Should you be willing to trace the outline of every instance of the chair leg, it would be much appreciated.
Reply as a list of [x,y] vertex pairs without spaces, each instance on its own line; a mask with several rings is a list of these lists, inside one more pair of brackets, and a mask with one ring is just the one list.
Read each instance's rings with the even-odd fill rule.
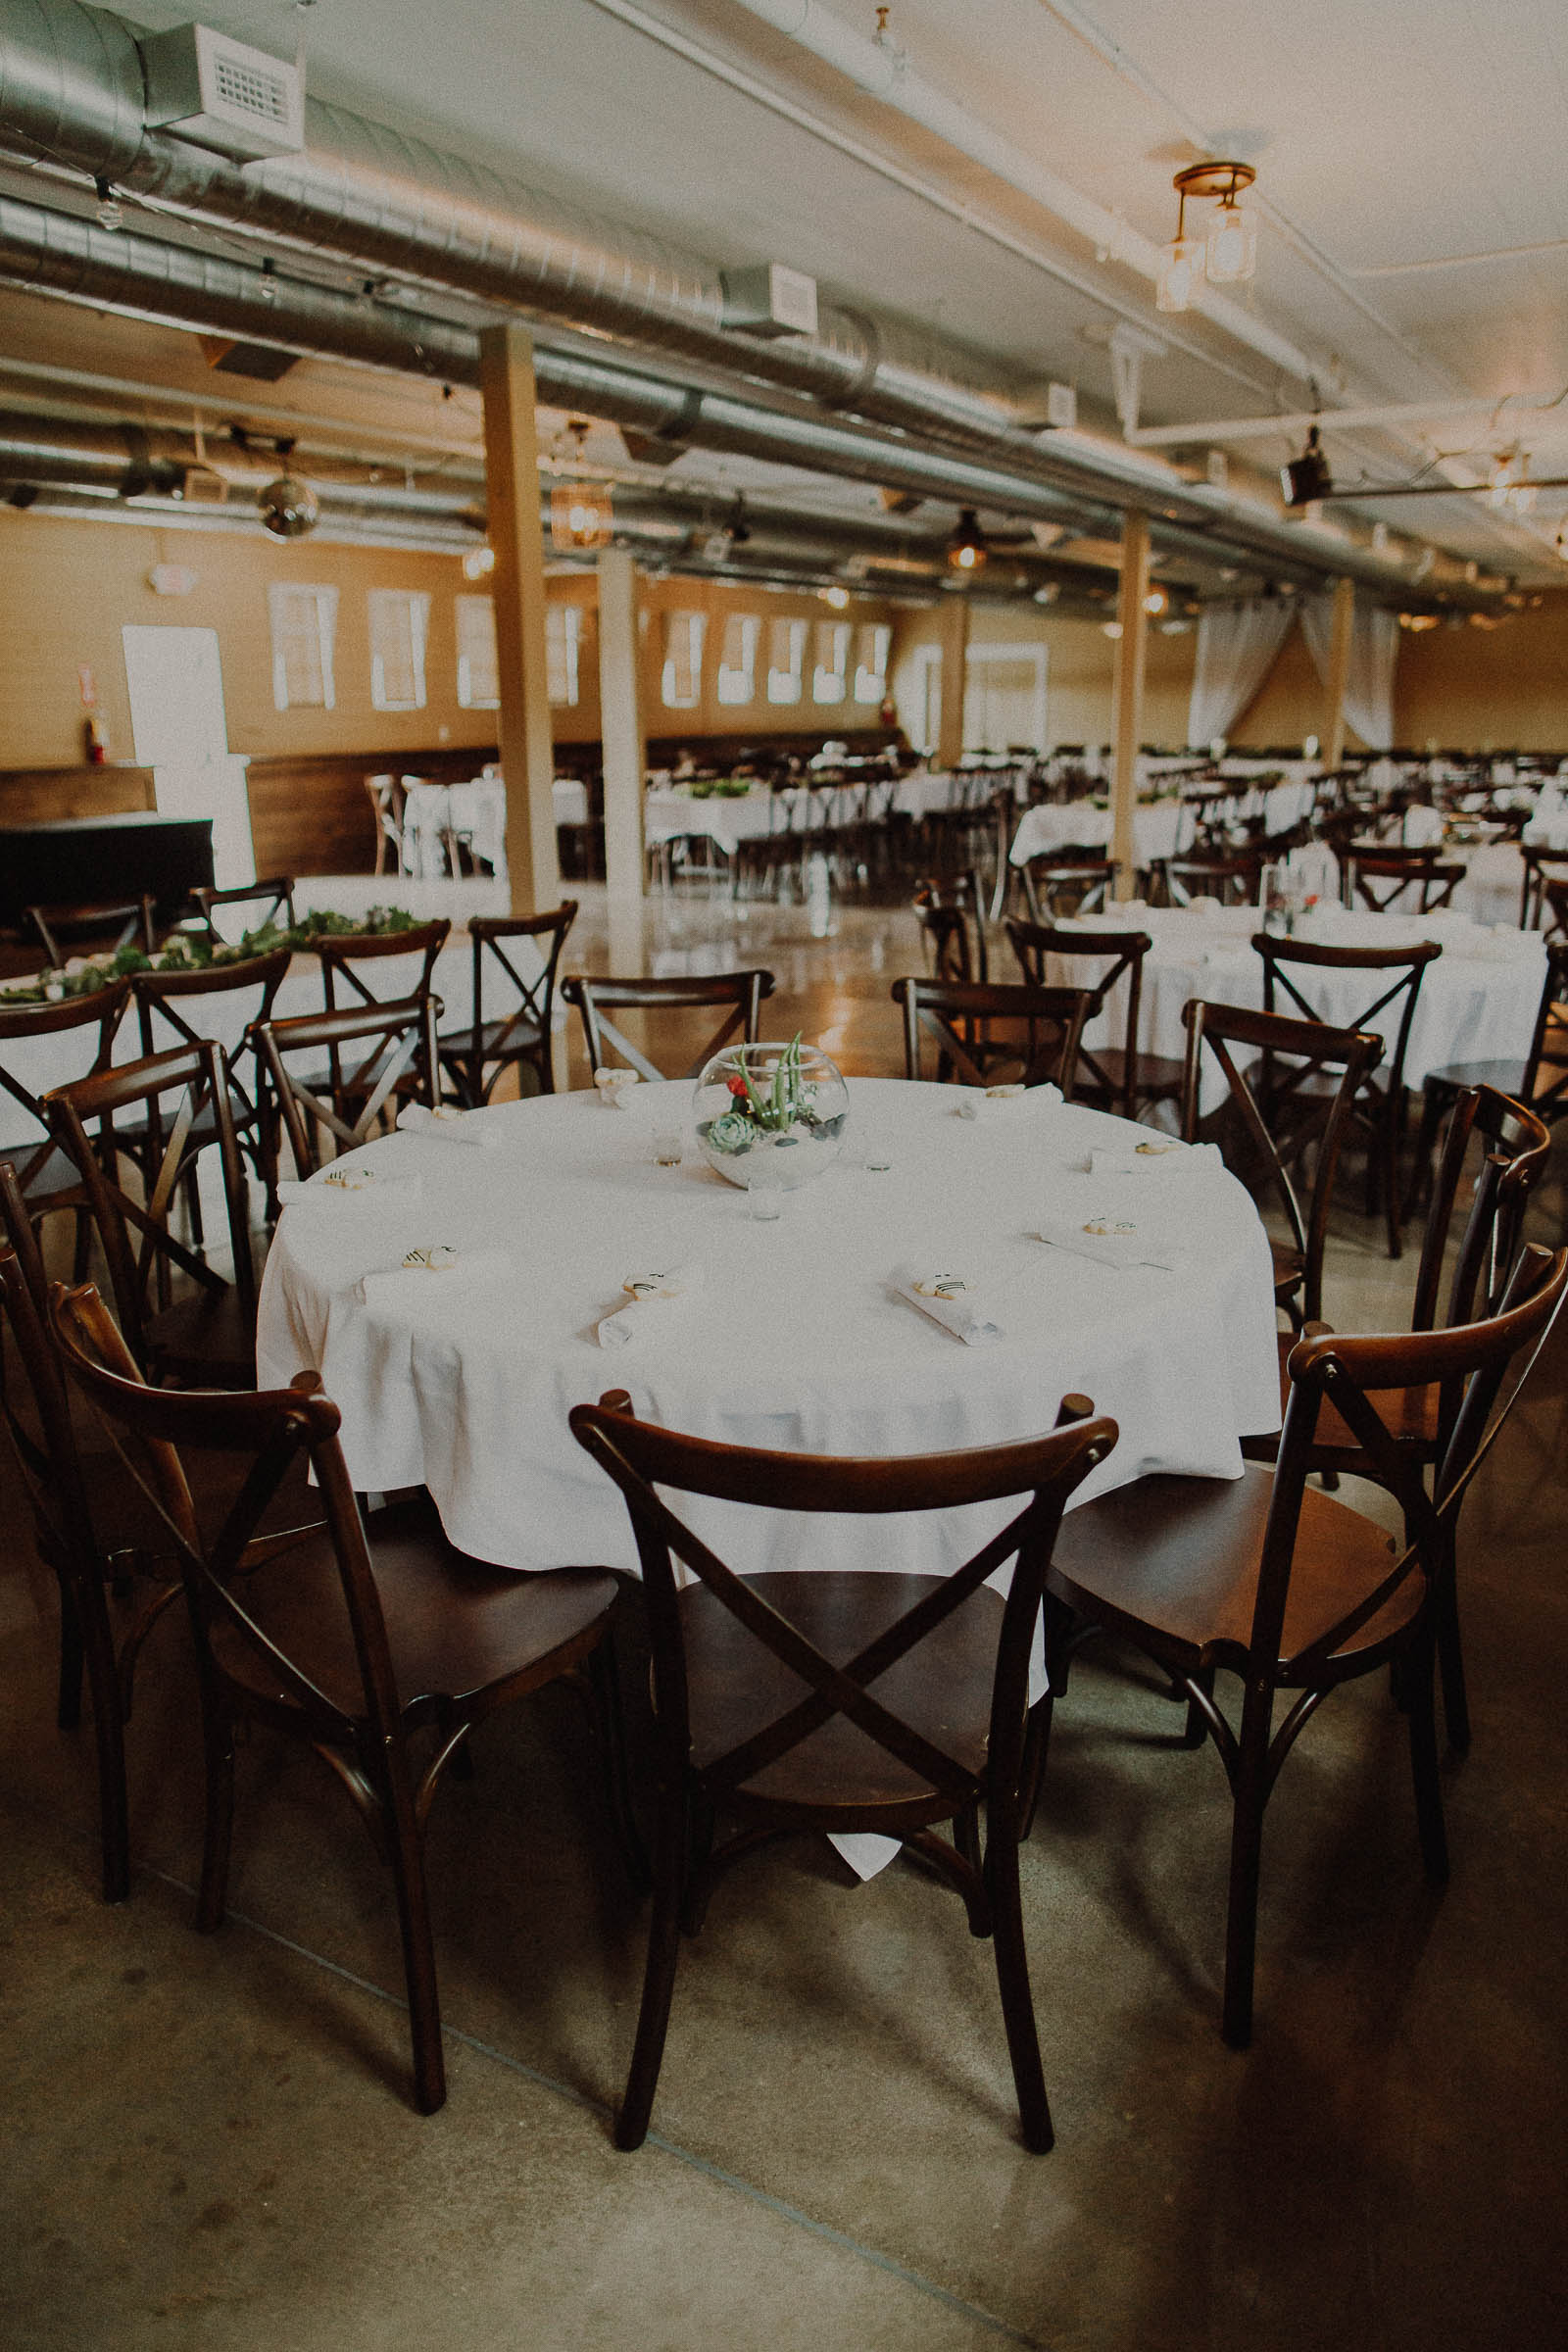
[[1022,1923],[1016,1822],[1000,1823],[998,1807],[992,1813],[986,1852],[986,1877],[991,1904],[999,1988],[1024,2140],[1032,2152],[1048,2153],[1054,2145],[1054,2132],[1040,2055]]
[[1434,1645],[1429,1633],[1404,1659],[1400,1676],[1408,1718],[1412,1771],[1420,1846],[1428,1883],[1442,1886],[1448,1882],[1449,1866],[1436,1737],[1434,1688]]
[[205,1768],[206,1772],[204,1847],[196,1925],[201,1933],[213,1933],[222,1924],[226,1907],[226,1892],[231,1844],[234,1790],[234,1728],[232,1719],[214,1692],[203,1691]]
[[1423,1090],[1421,1122],[1404,1201],[1404,1216],[1410,1219],[1423,1199],[1429,1196],[1433,1179],[1433,1159],[1448,1100],[1446,1091],[1438,1087],[1429,1079]]
[[1272,1693],[1260,1699],[1250,1690],[1244,1705],[1241,1751],[1233,1793],[1233,1823],[1228,1895],[1222,2034],[1229,2047],[1245,2050],[1251,2037],[1257,1907],[1260,1872],[1262,1819],[1266,1800],[1266,1759],[1272,1709]]
[[68,1610],[63,1590],[62,1651],[62,1704],[65,1697],[64,1678],[67,1667],[66,1624],[72,1625],[76,1652],[74,1721],[79,1719],[80,1668],[85,1664],[92,1710],[98,1781],[103,1892],[106,1903],[124,1901],[130,1890],[128,1809],[122,1712],[112,1637],[100,1594],[85,1598],[72,1593]]
[[67,1731],[77,1729],[80,1720],[84,1652],[79,1604],[71,1587],[62,1578],[59,1589],[61,1617],[59,1669],[56,1721],[58,1730]]
[[1442,1685],[1445,1722],[1449,1745],[1461,1755],[1468,1753],[1472,1740],[1457,1602],[1456,1579],[1450,1539],[1446,1556],[1435,1582],[1434,1598],[1436,1646]]
[[387,1843],[402,1941],[413,2048],[416,2104],[421,2115],[435,2113],[445,2102],[447,2094],[435,1966],[421,1840],[412,1801],[404,1790],[393,1795],[387,1807]]
[[612,1632],[588,1658],[588,1677],[592,1710],[603,1762],[606,1799],[612,1826],[633,1891],[641,1897],[652,1888],[653,1878],[647,1851],[637,1824],[632,1802],[627,1761],[624,1721]]
[[1399,1194],[1399,1150],[1405,1122],[1405,1090],[1395,1091],[1392,1087],[1382,1139],[1383,1165],[1382,1172],[1385,1214],[1389,1239],[1389,1257],[1396,1261],[1402,1256],[1401,1203]]
[[[1202,1746],[1208,1735],[1208,1722],[1197,1701],[1188,1693],[1186,1719],[1180,1742],[1187,1749],[1195,1749]],[[1200,1671],[1193,1679],[1208,1697],[1212,1698],[1214,1684],[1214,1671],[1210,1669]]]
[[687,1808],[683,1790],[661,1793],[654,1861],[654,1901],[645,1977],[634,2050],[623,2101],[613,2130],[616,2148],[628,2152],[640,2146],[646,2137],[664,2048],[677,1965],[687,1843]]

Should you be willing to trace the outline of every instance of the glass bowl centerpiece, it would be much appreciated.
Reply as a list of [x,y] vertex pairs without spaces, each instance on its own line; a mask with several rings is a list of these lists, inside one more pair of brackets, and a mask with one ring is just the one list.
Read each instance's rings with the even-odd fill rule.
[[737,1044],[710,1057],[697,1083],[694,1102],[697,1140],[710,1164],[728,1181],[747,1189],[760,1180],[790,1191],[806,1184],[831,1164],[841,1150],[849,1103],[847,1084],[834,1061],[818,1048],[802,1045],[799,1034],[789,1043]]

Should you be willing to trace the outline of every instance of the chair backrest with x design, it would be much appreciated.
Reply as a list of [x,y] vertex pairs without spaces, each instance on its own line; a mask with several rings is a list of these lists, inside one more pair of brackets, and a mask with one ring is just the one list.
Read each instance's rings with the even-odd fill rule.
[[[259,931],[270,924],[292,930],[298,922],[293,898],[294,880],[293,876],[271,876],[249,884],[222,888],[199,886],[192,891],[192,901],[216,947],[229,941],[236,944],[242,933]],[[247,911],[242,923],[233,910],[244,907]],[[227,910],[220,921],[215,919],[215,908]]]
[[[242,1167],[232,1111],[227,1061],[220,1045],[207,1040],[190,1043],[54,1089],[44,1099],[54,1133],[78,1168],[108,1265],[119,1318],[137,1359],[147,1365],[154,1354],[149,1319],[169,1302],[173,1281],[180,1277],[216,1299],[232,1289],[248,1321],[254,1323],[256,1292]],[[202,1150],[217,1145],[233,1276],[228,1282],[172,1230],[173,1211]],[[120,1180],[127,1160],[142,1179],[132,1192]],[[129,1113],[128,1132],[116,1122]]]
[[[1224,1080],[1237,1132],[1226,1144],[1231,1170],[1254,1197],[1271,1195],[1278,1203],[1302,1262],[1302,1315],[1309,1323],[1320,1316],[1322,1272],[1329,1212],[1338,1164],[1357,1095],[1383,1054],[1383,1041],[1374,1033],[1335,1028],[1318,1021],[1194,1000],[1183,1008],[1188,1037],[1182,1114],[1183,1137],[1197,1142],[1205,1113],[1205,1054]],[[1309,1154],[1313,1162],[1310,1194],[1304,1214],[1297,1178]]]
[[[451,919],[443,917],[394,932],[320,935],[313,944],[321,965],[324,1008],[330,1012],[343,1004],[354,1006],[405,1001],[432,990],[435,961],[451,931]],[[403,967],[416,956],[419,960],[416,974]],[[384,980],[389,994],[373,985],[378,976]]]
[[571,975],[563,983],[562,994],[581,1015],[590,1068],[605,1066],[612,1051],[648,1080],[659,1081],[671,1074],[663,1070],[608,1016],[628,1009],[673,1013],[694,1009],[723,1009],[725,1017],[680,1075],[695,1080],[709,1059],[739,1032],[744,1043],[759,1043],[760,1003],[773,995],[773,973],[759,968],[712,975],[663,978]]
[[[252,1033],[300,1178],[314,1173],[327,1157],[337,1157],[373,1138],[385,1108],[398,1098],[406,1073],[416,1082],[416,1098],[433,1109],[437,1100],[437,1053],[434,1000],[426,994],[388,1004],[354,1007],[260,1023]],[[308,1073],[289,1065],[294,1057],[310,1057]],[[333,1152],[324,1155],[324,1137],[333,1137]],[[328,1058],[324,1081],[319,1058],[324,1049]]]
[[[1015,1801],[1021,1762],[1031,1643],[1046,1571],[1067,1497],[1116,1442],[1117,1428],[1081,1397],[1064,1398],[1055,1432],[1012,1446],[898,1459],[811,1456],[742,1448],[672,1432],[633,1418],[625,1392],[612,1392],[596,1405],[577,1405],[568,1416],[573,1435],[619,1488],[630,1511],[648,1604],[660,1770],[666,1787],[694,1773],[708,1800],[717,1805],[841,1715],[899,1769],[938,1793],[953,1813],[970,1806],[986,1782],[1004,1802]],[[1002,1531],[892,1621],[854,1659],[837,1664],[693,1532],[657,1490],[732,1501],[772,1511],[870,1515],[954,1509],[971,1503],[1018,1500],[1023,1506]],[[983,1779],[903,1717],[870,1687],[945,1624],[966,1599],[1011,1559],[1014,1568],[998,1639],[989,1750]],[[751,1638],[758,1669],[764,1673],[778,1660],[802,1689],[781,1714],[726,1751],[694,1759],[676,1560],[715,1597]]]
[[1040,924],[1102,908],[1116,880],[1118,868],[1112,859],[1091,859],[1051,854],[1028,858],[1021,867],[1024,895],[1030,921]]
[[0,1300],[32,1403],[34,1422],[25,1419],[14,1382],[0,1379],[0,1414],[20,1472],[39,1555],[62,1582],[85,1575],[100,1556],[64,1378],[47,1333],[47,1285],[41,1253],[15,1166],[0,1161]]
[[[468,1086],[476,1101],[483,1101],[509,1062],[536,1055],[544,1091],[551,1090],[549,1055],[558,969],[564,944],[578,911],[578,901],[566,900],[554,910],[527,916],[471,918],[468,925],[472,956],[471,1024],[443,1036],[440,1043],[449,1055],[462,1054],[466,1057]],[[496,966],[496,985],[506,989],[512,1001],[505,1014],[485,1016],[484,978],[489,965]],[[544,962],[531,977],[513,960],[517,941],[531,942]],[[482,1073],[493,1062],[487,1087]]]
[[925,1047],[936,1047],[936,1080],[981,1087],[1000,1083],[1055,1084],[1069,1102],[1073,1097],[1083,1025],[1094,1004],[1091,990],[1003,983],[965,983],[907,976],[894,982],[891,993],[904,1011],[906,1078],[922,1080]]
[[924,880],[917,885],[911,904],[929,958],[932,976],[945,980],[987,982],[989,975],[983,899],[977,874],[971,869],[954,876]]
[[[1464,880],[1467,869],[1463,861],[1441,861],[1433,850],[1382,848],[1350,854],[1349,867],[1353,891],[1375,912],[1405,910],[1423,914],[1449,906],[1458,884]],[[1405,893],[1414,893],[1414,906],[1405,903]]]
[[117,1028],[128,998],[128,984],[122,980],[84,996],[52,1003],[0,1005],[0,1147],[14,1162],[23,1193],[36,1212],[59,1191],[57,1147],[42,1099],[20,1074],[31,1057],[27,1050],[33,1040],[48,1040],[50,1056],[61,1050],[57,1042],[72,1031],[82,1033],[76,1043],[87,1064],[82,1075],[95,1074],[109,1066]]
[[34,905],[24,908],[24,922],[40,943],[51,966],[62,966],[69,955],[113,950],[133,945],[151,956],[156,948],[156,906],[151,895],[136,900],[109,904]]
[[1276,1010],[1276,989],[1288,1000],[1287,1009],[1312,1021],[1323,1017],[1295,972],[1364,972],[1376,994],[1347,1021],[1335,1025],[1362,1031],[1396,1026],[1392,1046],[1385,1040],[1381,1084],[1368,1078],[1365,1092],[1396,1102],[1402,1088],[1405,1053],[1425,970],[1443,952],[1439,941],[1398,948],[1332,946],[1258,932],[1250,942],[1263,960],[1264,1009]]
[[1046,986],[1046,960],[1049,956],[1079,964],[1092,960],[1104,965],[1098,979],[1088,982],[1092,999],[1084,1025],[1102,1011],[1113,990],[1126,978],[1127,998],[1120,1079],[1104,1067],[1093,1050],[1079,1041],[1079,1063],[1091,1086],[1128,1119],[1134,1116],[1138,1093],[1138,1049],[1143,962],[1152,944],[1150,934],[1138,931],[1065,929],[1008,918],[1004,928],[1028,984]]
[[1443,1320],[1449,1325],[1473,1319],[1479,1298],[1482,1313],[1495,1312],[1515,1264],[1528,1199],[1545,1173],[1550,1154],[1549,1127],[1537,1110],[1485,1084],[1464,1088],[1453,1101],[1427,1219],[1412,1306],[1411,1329],[1435,1329],[1458,1204],[1469,1197],[1453,1254]]
[[237,1077],[236,1069],[250,1027],[270,1018],[272,1005],[292,959],[292,950],[282,947],[266,954],[230,963],[183,971],[143,971],[131,975],[130,986],[137,1013],[144,1056],[177,1046],[200,1043],[216,1034],[228,1054],[230,1090],[242,1124],[254,1123],[257,1105]]

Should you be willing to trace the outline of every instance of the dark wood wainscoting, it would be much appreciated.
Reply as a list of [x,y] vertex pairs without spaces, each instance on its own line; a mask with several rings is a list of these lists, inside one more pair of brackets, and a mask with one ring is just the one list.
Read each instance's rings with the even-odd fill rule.
[[156,805],[152,769],[120,763],[73,767],[0,770],[0,826],[23,826],[60,820],[154,810]]
[[375,868],[375,827],[365,778],[377,771],[416,775],[442,783],[469,779],[498,755],[494,748],[443,748],[378,760],[372,756],[252,757],[247,774],[254,850],[258,874],[369,873]]

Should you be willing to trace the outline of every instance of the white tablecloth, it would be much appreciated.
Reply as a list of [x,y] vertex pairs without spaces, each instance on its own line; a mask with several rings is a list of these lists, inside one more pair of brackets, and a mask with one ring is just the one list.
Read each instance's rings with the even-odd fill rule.
[[414,874],[429,878],[448,872],[444,836],[448,830],[465,835],[474,852],[498,876],[506,873],[506,787],[502,776],[486,774],[448,785],[419,780],[408,785],[404,813],[404,860]]
[[[1405,1084],[1418,1089],[1429,1070],[1457,1060],[1523,1057],[1528,1050],[1546,969],[1541,936],[1510,929],[1490,932],[1451,912],[1413,917],[1351,912],[1329,906],[1310,918],[1303,934],[1332,945],[1393,948],[1435,938],[1445,952],[1425,972],[1405,1056]],[[1144,930],[1154,942],[1144,963],[1140,1022],[1140,1050],[1180,1058],[1185,1051],[1184,1006],[1193,998],[1254,1008],[1262,1004],[1262,963],[1250,942],[1262,925],[1258,909],[1150,909],[1133,901],[1070,927]],[[1348,1026],[1382,990],[1377,971],[1311,969],[1294,975],[1321,1018]],[[1126,1004],[1119,987],[1086,1034],[1087,1043],[1119,1043],[1125,1032]],[[1106,966],[1055,960],[1047,977],[1085,985]],[[1370,1024],[1392,1046],[1398,1027],[1386,1011]],[[1276,1009],[1295,1014],[1297,1007],[1276,992]]]
[[[1097,1182],[1084,1173],[1089,1149],[1127,1138],[1124,1124],[1086,1110],[1024,1109],[974,1122],[958,1117],[959,1089],[854,1079],[846,1151],[837,1166],[787,1200],[776,1224],[751,1221],[744,1195],[696,1160],[666,1171],[652,1165],[649,1135],[668,1117],[691,1127],[691,1088],[639,1087],[633,1111],[606,1110],[585,1091],[489,1110],[504,1140],[490,1152],[399,1134],[360,1156],[422,1178],[423,1198],[391,1213],[290,1207],[279,1226],[263,1286],[258,1358],[264,1386],[313,1365],[342,1411],[345,1453],[357,1487],[428,1486],[452,1540],[481,1557],[523,1570],[596,1560],[633,1570],[637,1561],[620,1496],[569,1437],[570,1405],[624,1385],[641,1415],[709,1438],[777,1449],[890,1455],[1016,1440],[1051,1429],[1063,1392],[1081,1390],[1121,1422],[1122,1442],[1082,1492],[1102,1492],[1154,1470],[1238,1476],[1240,1435],[1278,1426],[1275,1320],[1269,1249],[1251,1201],[1225,1172],[1150,1170]],[[743,1569],[855,1565],[934,1573],[1004,1524],[999,1508],[905,1520],[809,1522],[704,1504],[692,1521]],[[1124,1214],[1130,1199],[1189,1252],[1180,1271],[1113,1268],[1047,1248],[1033,1235],[1046,1214]],[[991,1347],[964,1347],[893,1293],[890,1277],[907,1259],[969,1274],[997,1298],[1007,1336]],[[593,1335],[629,1274],[669,1263],[701,1264],[707,1281],[636,1348],[601,1350]],[[505,1254],[510,1273],[466,1292],[459,1278],[429,1275],[430,1292],[368,1308],[357,1282],[427,1242]],[[868,1139],[893,1160],[888,1174],[863,1167]]]
[[[1108,850],[1112,831],[1111,809],[1087,801],[1064,805],[1041,804],[1028,808],[1020,819],[1009,854],[1009,863],[1019,867],[1039,856],[1058,856],[1078,847],[1097,853]],[[1178,799],[1139,805],[1134,815],[1135,850],[1139,867],[1148,867],[1156,859],[1177,855],[1180,846],[1190,845],[1194,835],[1193,819]]]

